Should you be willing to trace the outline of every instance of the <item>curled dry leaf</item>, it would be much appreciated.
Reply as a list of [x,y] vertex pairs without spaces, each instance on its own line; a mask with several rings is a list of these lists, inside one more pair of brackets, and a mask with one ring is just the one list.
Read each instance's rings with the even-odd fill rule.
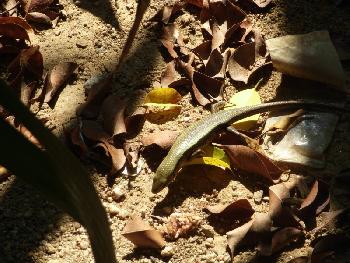
[[317,239],[313,242],[315,244],[311,256],[311,262],[314,263],[319,263],[324,262],[325,259],[331,255],[337,257],[337,253],[335,252],[338,252],[347,247],[348,247],[349,238],[347,237],[343,234],[332,234],[330,235],[324,236]]
[[270,135],[273,134],[279,134],[287,132],[290,128],[292,128],[295,123],[298,122],[305,113],[306,112],[302,109],[300,109],[288,115],[285,115],[270,127],[269,128],[266,132],[267,133]]
[[177,239],[177,238],[185,236],[197,230],[200,224],[200,218],[196,216],[190,215],[192,214],[178,213],[175,213],[171,214],[165,227],[165,232],[167,237],[171,239]]
[[209,206],[204,209],[208,210],[212,215],[217,215],[217,216],[228,218],[231,220],[243,220],[249,218],[253,215],[255,211],[254,210],[247,199],[240,199],[238,200],[233,202],[227,205],[221,205]]
[[270,232],[272,226],[272,222],[270,218],[267,214],[259,213],[255,213],[250,221],[239,227],[233,230],[226,233],[228,245],[231,253],[231,257],[233,258],[235,254],[236,247],[244,241],[247,241],[248,243],[257,244],[263,234]]
[[126,129],[124,117],[124,113],[127,105],[126,102],[116,95],[109,95],[104,101],[101,108],[101,112],[102,116],[104,129],[113,137],[114,137],[118,135],[122,137],[121,139],[125,138],[126,133]]
[[22,49],[15,59],[12,61],[8,67],[8,72],[10,73],[9,80],[11,83],[15,83],[23,77],[26,80],[41,79],[43,72],[43,59],[42,55],[39,50],[39,46],[32,46],[26,49]]
[[231,162],[232,166],[246,172],[255,174],[263,176],[266,179],[271,183],[279,178],[283,171],[277,166],[268,158],[262,154],[246,146],[240,145],[223,145],[222,147],[225,151],[229,157]]
[[57,95],[64,86],[77,67],[78,66],[76,63],[72,62],[62,62],[53,67],[53,68],[47,75],[45,79],[45,82],[43,92],[45,92],[44,102],[46,103],[50,103],[54,96]]
[[122,235],[131,241],[135,246],[139,247],[143,247],[154,248],[159,249],[165,246],[166,243],[163,238],[160,232],[154,229],[147,223],[143,221],[141,217],[137,216],[133,216],[127,223],[122,231]]
[[295,242],[303,235],[302,231],[296,228],[292,227],[287,227],[280,230],[273,234],[271,241],[267,244],[266,243],[262,243],[258,246],[258,250],[261,255],[265,256],[269,256],[279,251],[290,244],[290,243]]
[[157,145],[163,149],[167,149],[170,148],[179,134],[179,132],[175,131],[170,131],[166,130],[168,131],[161,131],[152,133],[142,137],[141,142],[144,147],[145,147],[149,146],[153,144]]
[[316,180],[313,185],[309,193],[303,201],[299,209],[300,216],[304,219],[311,218],[309,217],[314,217],[320,213],[321,213],[324,208],[326,207],[329,202],[329,196],[328,185],[321,181],[317,180]]
[[146,108],[144,107],[138,107],[128,116],[126,116],[125,121],[127,133],[128,136],[132,137],[137,135],[141,130],[145,121]]
[[270,39],[266,41],[267,48],[270,54],[273,65],[280,72],[294,76],[319,81],[334,85],[344,92],[346,78],[344,73],[337,53],[331,41],[328,31],[316,31],[307,34],[299,35],[291,35]]
[[215,79],[197,71],[194,71],[192,77],[192,89],[195,97],[197,101],[200,105],[204,106],[215,101],[223,99],[222,98],[222,89],[224,82]]
[[[261,99],[259,94],[254,87],[253,89],[247,89],[239,92],[235,94],[230,98],[229,103],[223,108],[226,110],[231,109],[248,106],[256,105],[261,103]],[[231,125],[235,128],[243,130],[248,130],[254,127],[255,126],[259,118],[259,114],[256,114],[238,121]]]
[[99,76],[95,76],[91,78],[85,83],[84,87],[87,94],[87,101],[83,104],[77,109],[77,115],[88,119],[92,119],[97,117],[100,111],[101,106],[105,98],[110,91],[112,86],[113,80],[113,74],[104,74]]
[[296,217],[288,207],[283,205],[284,200],[290,197],[290,189],[288,189],[284,183],[280,183],[269,187],[269,215],[274,222],[274,225],[279,226],[301,227]]
[[330,206],[332,210],[336,210],[345,208],[349,207],[350,203],[350,190],[348,186],[350,185],[350,169],[346,169],[341,171],[333,177],[333,178],[330,189],[331,202]]
[[117,148],[109,142],[110,136],[103,128],[100,124],[95,121],[83,120],[82,123],[82,134],[87,138],[95,142],[100,142],[95,145],[95,148],[101,148],[106,156],[110,158],[112,166],[110,173],[114,174],[122,170],[126,163],[126,157],[123,149],[121,145]]
[[29,106],[31,101],[32,96],[38,85],[39,84],[35,81],[28,84],[25,84],[23,81],[21,84],[20,98],[24,105]]
[[34,36],[34,32],[31,26],[23,19],[19,17],[0,17],[0,35],[6,36],[15,39],[19,39],[31,41],[29,40]]
[[182,54],[186,54],[188,53],[185,47],[185,43],[183,41],[182,35],[181,33],[175,24],[170,24],[168,25],[163,27],[162,35],[160,39],[160,40],[163,45],[167,50],[172,58],[176,58],[180,55],[178,53]]
[[266,64],[266,59],[265,55],[260,46],[260,42],[256,41],[254,42],[245,44],[240,46],[234,50],[231,56],[228,61],[228,65],[227,66],[230,77],[235,81],[239,81],[243,82],[247,84],[250,76],[258,69]]
[[26,19],[27,21],[41,24],[45,24],[50,26],[52,25],[52,21],[51,21],[50,17],[49,17],[45,14],[38,12],[31,12],[26,15]]

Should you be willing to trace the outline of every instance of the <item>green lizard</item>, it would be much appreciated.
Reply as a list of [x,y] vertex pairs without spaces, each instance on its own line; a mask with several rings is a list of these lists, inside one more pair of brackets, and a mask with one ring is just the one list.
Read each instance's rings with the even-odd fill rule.
[[177,138],[167,155],[161,163],[158,168],[153,179],[152,192],[157,193],[167,186],[174,180],[177,173],[181,167],[182,161],[186,160],[190,157],[192,152],[202,146],[212,138],[218,131],[223,130],[230,124],[246,117],[262,112],[290,108],[306,108],[343,111],[342,107],[328,104],[310,101],[279,101],[277,102],[273,102],[250,106],[229,110],[224,110],[207,116],[185,129]]

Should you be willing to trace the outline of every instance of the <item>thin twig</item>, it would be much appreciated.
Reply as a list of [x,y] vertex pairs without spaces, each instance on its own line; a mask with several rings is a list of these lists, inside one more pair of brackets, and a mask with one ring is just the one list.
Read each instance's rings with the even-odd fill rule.
[[129,52],[138,29],[140,25],[144,15],[150,3],[150,0],[139,0],[137,4],[137,7],[135,19],[123,48],[123,49],[118,62],[114,70],[114,74],[117,72],[124,61]]

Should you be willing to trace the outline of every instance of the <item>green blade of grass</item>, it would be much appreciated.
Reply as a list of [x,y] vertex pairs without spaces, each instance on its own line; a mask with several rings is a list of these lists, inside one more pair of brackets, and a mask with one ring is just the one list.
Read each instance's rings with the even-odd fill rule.
[[0,104],[15,116],[17,120],[25,126],[38,140],[43,146],[44,152],[27,140],[16,130],[3,120],[0,121],[0,163],[14,173],[15,175],[38,188],[47,198],[82,224],[87,230],[96,262],[101,263],[116,262],[112,237],[108,222],[106,213],[91,181],[88,174],[80,163],[72,153],[29,111],[9,89],[4,81],[0,80]]

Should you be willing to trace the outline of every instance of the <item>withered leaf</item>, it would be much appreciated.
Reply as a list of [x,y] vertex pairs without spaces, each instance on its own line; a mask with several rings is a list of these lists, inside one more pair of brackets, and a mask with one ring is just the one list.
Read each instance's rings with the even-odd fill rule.
[[163,45],[167,50],[172,58],[177,58],[179,55],[177,51],[174,49],[179,49],[179,53],[186,54],[188,53],[184,43],[183,40],[181,32],[179,30],[175,24],[170,24],[163,27],[162,34],[160,40]]
[[110,139],[110,135],[104,130],[101,124],[95,121],[89,120],[83,120],[81,125],[81,131],[84,136],[89,139],[96,142],[96,141],[101,142],[106,141]]
[[192,84],[192,89],[195,97],[197,101],[200,105],[205,106],[210,103],[216,100],[220,100],[222,97],[222,93],[223,81],[220,81],[210,77],[197,71],[193,71]]
[[121,99],[118,95],[109,95],[104,101],[101,108],[101,112],[102,116],[104,129],[113,137],[119,135],[118,137],[120,136],[125,137],[126,133],[126,127],[124,117],[125,110],[127,105],[125,101]]
[[345,86],[346,78],[344,73],[337,53],[334,46],[331,41],[328,31],[316,31],[307,34],[299,35],[289,35],[267,40],[266,43],[274,67],[279,71],[283,73],[302,78],[314,80],[331,84],[343,91]]
[[287,227],[280,230],[273,234],[272,238],[270,243],[266,244],[267,243],[262,243],[258,246],[258,250],[260,254],[265,256],[269,256],[279,251],[288,245],[293,242],[295,242],[303,235],[302,231],[296,228],[292,227]]
[[170,148],[179,134],[179,132],[167,130],[165,131],[154,132],[152,133],[142,137],[141,142],[144,147],[151,146],[149,145],[155,144],[162,148],[162,149],[166,149]]
[[260,213],[256,213],[253,215],[253,219],[241,226],[233,230],[226,233],[227,237],[228,246],[230,250],[232,259],[234,257],[235,251],[237,246],[244,240],[248,242],[253,244],[257,244],[262,234],[270,232],[272,226],[272,222],[270,218],[267,214]]
[[311,262],[314,263],[319,263],[324,262],[324,260],[328,257],[332,255],[336,256],[337,254],[335,253],[347,247],[348,247],[349,238],[347,237],[343,234],[333,234],[325,236],[324,236],[317,239],[313,242],[314,244],[314,248],[311,255]]
[[313,185],[309,193],[304,200],[301,205],[299,209],[300,216],[305,219],[310,217],[315,216],[321,212],[322,212],[322,210],[318,208],[322,207],[325,208],[329,201],[328,198],[329,196],[328,185],[321,181],[317,180],[316,180]]
[[30,39],[34,34],[34,32],[31,26],[23,19],[19,17],[0,17],[0,35],[3,35],[12,38],[17,39],[21,39],[30,41]]
[[228,66],[227,64],[229,74],[231,78],[235,81],[241,81],[247,84],[250,76],[258,69],[263,66],[266,62],[266,58],[260,55],[258,51],[259,47],[257,42],[253,42],[242,45],[235,50],[234,51],[228,61]]
[[105,98],[110,91],[113,83],[113,74],[105,74],[97,77],[95,76],[93,77],[85,83],[84,87],[87,93],[87,101],[83,104],[77,109],[77,115],[88,119],[92,119],[97,117],[99,113],[102,104]]
[[43,92],[45,89],[45,93],[44,102],[46,103],[50,103],[50,102],[56,94],[57,95],[64,86],[77,67],[77,64],[73,62],[62,62],[53,67],[53,68],[47,75],[45,79],[45,82]]
[[154,248],[158,249],[164,247],[166,243],[159,232],[151,227],[138,216],[133,216],[131,220],[129,220],[122,231],[122,235],[131,241],[135,246],[140,247],[145,247]]
[[126,117],[125,121],[127,133],[128,136],[132,137],[137,135],[141,130],[145,121],[146,108],[144,107],[137,107],[134,111],[133,113]]
[[39,46],[32,46],[22,50],[17,56],[10,64],[8,67],[8,72],[10,73],[9,80],[10,82],[14,82],[23,76],[26,79],[41,79],[43,72],[43,59],[42,55],[39,50]]
[[253,215],[255,211],[254,210],[247,199],[240,199],[238,200],[226,205],[222,205],[208,206],[205,209],[209,211],[211,214],[216,215],[222,217],[228,218],[231,220],[243,220],[249,218]]
[[35,81],[28,84],[22,82],[20,94],[20,98],[24,105],[29,106],[30,102],[31,99],[34,91],[37,87],[38,83]]
[[255,174],[260,175],[267,179],[271,183],[279,178],[283,171],[277,166],[268,158],[262,154],[246,146],[240,145],[222,145],[223,148],[230,158],[232,165],[237,168],[246,172]]
[[269,215],[273,220],[275,225],[279,226],[283,226],[300,227],[300,225],[296,217],[288,207],[283,205],[283,200],[284,200],[290,197],[290,189],[288,189],[284,183],[280,183],[269,187]]
[[69,137],[70,141],[74,147],[75,145],[78,150],[78,152],[79,156],[83,156],[87,154],[89,150],[85,142],[81,132],[81,128],[80,125],[76,125],[74,128],[67,132],[67,134]]
[[124,167],[126,163],[126,158],[125,153],[123,148],[116,147],[107,141],[103,141],[103,142],[97,144],[96,147],[101,147],[104,151],[106,156],[110,158],[112,163],[112,167],[110,173],[111,174],[115,174],[121,171]]
[[52,25],[52,22],[50,18],[46,14],[38,12],[31,12],[26,15],[26,19],[27,21],[41,24]]

